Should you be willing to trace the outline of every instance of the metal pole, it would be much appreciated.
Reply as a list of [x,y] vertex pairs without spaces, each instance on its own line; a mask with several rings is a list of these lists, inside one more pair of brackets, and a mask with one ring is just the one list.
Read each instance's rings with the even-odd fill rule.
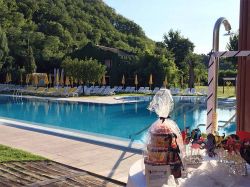
[[[212,46],[213,52],[215,52],[219,51],[219,32],[221,24],[223,23],[226,31],[230,32],[231,28],[231,26],[227,19],[223,17],[220,17],[216,22],[214,26],[213,35],[213,48]],[[217,131],[218,126],[217,123],[217,116],[216,112],[217,106],[217,95],[218,81],[219,63],[219,58],[216,58],[215,63],[216,63],[215,70],[215,84],[214,91],[215,95],[214,106],[214,118],[215,130]]]

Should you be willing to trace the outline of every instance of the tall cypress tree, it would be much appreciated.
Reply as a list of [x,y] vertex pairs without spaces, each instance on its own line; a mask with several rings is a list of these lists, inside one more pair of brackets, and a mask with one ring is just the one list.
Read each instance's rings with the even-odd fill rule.
[[1,69],[3,64],[4,64],[6,56],[8,55],[9,50],[8,45],[8,41],[5,33],[1,28],[0,26],[0,69]]
[[33,50],[31,46],[29,46],[27,51],[27,55],[25,61],[25,69],[26,73],[32,73],[36,72],[36,66],[35,59],[33,54]]

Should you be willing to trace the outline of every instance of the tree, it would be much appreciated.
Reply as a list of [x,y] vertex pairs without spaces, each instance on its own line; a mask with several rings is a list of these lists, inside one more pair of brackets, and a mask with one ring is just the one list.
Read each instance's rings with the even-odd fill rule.
[[[20,1],[0,0],[0,25],[3,29],[8,39],[9,55],[13,57],[15,67],[24,67],[27,50],[27,43],[28,39],[33,51],[38,72],[50,72],[54,67],[59,68],[63,59],[71,54],[74,49],[83,47],[89,42],[110,47],[126,50],[130,52],[138,52],[142,53],[145,49],[153,52],[154,48],[154,41],[147,38],[141,27],[132,21],[116,13],[115,10],[106,5],[102,0],[90,0],[86,1],[72,0],[24,0]],[[91,57],[98,59],[94,53]]]
[[195,54],[193,53],[189,53],[185,60],[185,62],[188,66],[188,69],[185,70],[188,71],[188,87],[190,88],[194,88],[195,84],[195,82],[196,80],[199,84],[202,79],[205,79],[206,74],[207,70],[206,71],[205,66],[202,62],[203,59],[202,55]]
[[35,60],[33,55],[33,51],[31,46],[29,46],[27,51],[27,55],[25,59],[25,63],[24,65],[26,73],[29,74],[36,72],[36,65]]
[[[232,51],[238,51],[238,47],[239,35],[238,33],[231,35],[229,39],[229,42],[226,47],[227,47],[227,50]],[[231,58],[227,58],[223,61],[224,63],[224,70],[231,69],[236,70],[237,68],[237,57],[229,57]]]
[[1,70],[3,63],[4,65],[5,59],[9,51],[8,45],[8,41],[5,33],[1,28],[0,26],[0,68]]
[[164,42],[166,46],[166,48],[174,54],[175,62],[178,68],[181,69],[185,68],[184,60],[185,60],[189,53],[192,53],[194,48],[194,44],[187,38],[185,38],[182,36],[181,36],[179,31],[174,31],[171,29],[166,36],[166,34],[164,34]]
[[233,51],[237,51],[238,49],[239,34],[237,33],[232,35],[231,35],[229,39],[229,42],[226,47],[228,49],[226,50]]
[[77,58],[73,59],[69,58],[71,57],[67,57],[63,60],[62,67],[64,68],[67,75],[72,77],[75,79],[82,80],[83,82],[89,84],[87,83],[97,82],[100,80],[105,73],[105,69],[106,67],[98,62],[97,60],[90,58],[91,59],[79,60]]
[[145,52],[145,54],[142,54],[139,60],[139,61],[138,65],[136,69],[138,74],[139,82],[141,82],[141,85],[146,86],[148,86],[148,80],[151,73],[153,76],[153,85],[161,87],[166,76],[168,77],[169,85],[170,86],[174,86],[178,84],[178,69],[175,64],[174,62],[174,58],[170,55],[167,56],[163,55],[156,55]]

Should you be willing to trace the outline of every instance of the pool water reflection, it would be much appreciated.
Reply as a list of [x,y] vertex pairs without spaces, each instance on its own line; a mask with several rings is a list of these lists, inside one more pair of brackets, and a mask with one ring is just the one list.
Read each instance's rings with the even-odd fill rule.
[[[149,102],[125,103],[108,105],[110,104],[79,103],[51,101],[41,101],[33,99],[14,99],[11,97],[6,97],[0,96],[0,117],[9,118],[11,119],[25,121],[29,123],[37,123],[42,126],[52,126],[56,128],[61,128],[75,131],[73,130],[95,133],[99,135],[107,135],[119,138],[128,138],[132,135],[135,140],[143,139],[145,132],[140,133],[139,135],[133,136],[135,134],[151,124],[157,119],[156,114],[149,111],[147,109]],[[198,124],[206,123],[206,111],[205,98],[199,97],[174,97],[175,103],[174,111],[172,112],[171,117],[178,125],[182,130],[184,125],[184,117],[185,119],[185,127],[195,128]],[[223,101],[218,110],[218,120],[227,120],[235,113],[234,102],[223,106]],[[233,126],[230,130],[236,130]]]

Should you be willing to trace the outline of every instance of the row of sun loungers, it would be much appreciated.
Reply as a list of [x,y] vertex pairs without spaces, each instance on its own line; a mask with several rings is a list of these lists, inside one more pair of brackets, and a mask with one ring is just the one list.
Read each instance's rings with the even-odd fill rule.
[[96,86],[86,87],[85,85],[84,90],[84,94],[87,95],[113,95],[117,93],[140,93],[149,94],[153,93],[154,94],[161,88],[157,87],[153,90],[150,90],[149,87],[140,87],[137,91],[135,87],[128,87],[124,88],[121,86],[115,86],[112,88],[109,86],[101,86],[103,87]]
[[170,91],[172,95],[207,95],[207,93],[205,89],[203,89],[199,92],[197,92],[195,88],[186,88],[182,93],[179,88],[170,88]]
[[115,93],[115,88],[111,88],[110,86],[105,86],[107,87],[103,86],[102,87],[96,86],[92,86],[90,87],[84,86],[84,94],[87,95],[114,95]]
[[[30,94],[34,95],[53,96],[62,96],[66,97],[73,96],[79,96],[80,94],[89,95],[113,95],[117,93],[135,93],[150,94],[154,94],[161,88],[157,87],[156,87],[152,90],[151,91],[149,87],[139,87],[137,90],[136,87],[129,87],[129,86],[125,88],[122,86],[115,86],[112,88],[109,86],[89,86],[91,87],[85,86],[81,86],[70,88],[72,87],[50,87],[52,88],[40,87],[26,86],[24,87],[13,85],[0,84],[0,92],[3,91],[13,91],[17,93],[15,94]],[[204,90],[199,91],[201,92],[197,92],[195,88],[190,89],[190,88],[185,89],[182,93],[179,88],[170,88],[170,92],[174,95],[206,95],[206,91]]]
[[82,86],[76,87],[70,88],[72,87],[53,87],[49,88],[43,87],[39,87],[27,86],[27,87],[16,89],[14,93],[17,95],[28,94],[34,95],[49,96],[62,96],[66,97],[73,96],[79,96],[82,92]]

